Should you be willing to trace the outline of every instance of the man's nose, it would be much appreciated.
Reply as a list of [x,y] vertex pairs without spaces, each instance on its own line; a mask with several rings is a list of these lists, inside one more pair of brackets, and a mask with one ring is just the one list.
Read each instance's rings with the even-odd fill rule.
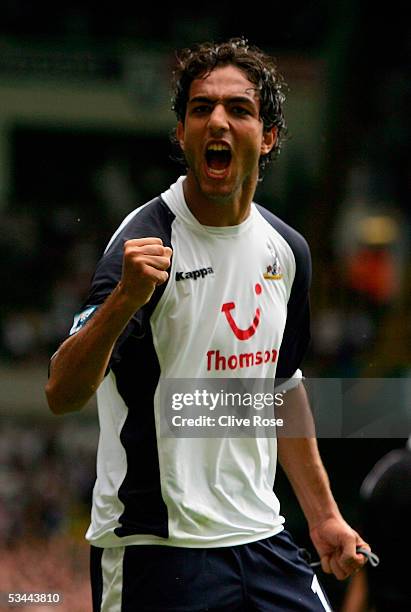
[[209,128],[212,133],[226,131],[229,127],[228,119],[227,115],[226,110],[223,104],[216,104],[211,113],[209,119]]

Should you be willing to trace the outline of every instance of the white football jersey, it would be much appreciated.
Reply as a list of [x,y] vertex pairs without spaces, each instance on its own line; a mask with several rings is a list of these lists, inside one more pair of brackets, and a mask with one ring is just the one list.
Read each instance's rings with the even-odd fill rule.
[[91,523],[86,536],[93,545],[105,547],[132,544],[157,544],[191,547],[211,547],[243,544],[274,535],[284,527],[279,502],[273,490],[277,458],[276,437],[240,437],[220,436],[196,437],[163,435],[161,428],[161,383],[169,379],[198,381],[206,379],[263,379],[284,379],[283,389],[299,383],[301,376],[300,365],[309,340],[309,312],[310,256],[306,242],[298,233],[268,211],[253,203],[249,217],[238,226],[212,227],[200,225],[184,201],[182,176],[169,190],[129,215],[114,235],[97,267],[89,295],[82,311],[75,319],[71,334],[83,326],[120,281],[124,241],[133,238],[157,236],[174,250],[167,283],[157,288],[150,302],[136,313],[115,346],[106,376],[98,391],[100,434]]

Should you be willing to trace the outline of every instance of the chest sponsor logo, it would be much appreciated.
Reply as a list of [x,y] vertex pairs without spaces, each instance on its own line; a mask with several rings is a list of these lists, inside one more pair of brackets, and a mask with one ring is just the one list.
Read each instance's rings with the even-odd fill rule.
[[[236,323],[231,311],[235,309],[235,302],[229,302],[222,305],[221,310],[225,315],[229,325],[231,329],[235,335],[239,340],[246,340],[253,336],[257,329],[260,322],[260,318],[261,312],[259,308],[256,308],[254,315],[253,320],[250,326],[244,329],[239,328]],[[260,295],[262,291],[261,284],[257,283],[254,289],[256,294]]]
[[190,279],[195,280],[204,278],[208,275],[213,275],[215,270],[210,266],[187,272],[181,272],[177,271],[175,275],[175,280],[178,281],[186,280]]
[[[235,370],[277,362],[278,350],[275,348],[268,349],[253,351],[245,351],[228,355],[217,349],[207,351],[206,356],[207,370]],[[251,316],[253,317],[250,325],[245,328],[240,328],[237,324],[232,312],[236,307],[235,302],[227,302],[222,305],[221,310],[224,314],[231,330],[237,339],[241,341],[249,340],[256,332],[259,326],[261,319],[261,311],[258,306]],[[264,288],[257,282],[254,287],[254,292],[258,297],[262,292]]]
[[206,355],[208,371],[214,370],[218,371],[243,369],[254,366],[262,366],[266,364],[275,363],[277,359],[278,353],[277,349],[273,348],[268,349],[232,354],[229,355],[224,354],[219,350],[209,350]]

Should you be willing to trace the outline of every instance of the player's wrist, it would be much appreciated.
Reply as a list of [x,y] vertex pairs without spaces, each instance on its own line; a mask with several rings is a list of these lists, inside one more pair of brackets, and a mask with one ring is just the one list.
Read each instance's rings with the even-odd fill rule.
[[337,507],[336,509],[330,509],[312,516],[307,520],[310,533],[320,530],[331,523],[345,521]]
[[308,525],[310,532],[312,532],[319,529],[328,523],[335,521],[339,521],[344,520],[335,502],[332,502],[328,507],[326,506],[317,509],[307,516]]
[[129,286],[121,280],[120,280],[113,292],[111,297],[117,308],[122,310],[131,316],[140,308],[147,302],[142,298],[141,294],[131,290]]

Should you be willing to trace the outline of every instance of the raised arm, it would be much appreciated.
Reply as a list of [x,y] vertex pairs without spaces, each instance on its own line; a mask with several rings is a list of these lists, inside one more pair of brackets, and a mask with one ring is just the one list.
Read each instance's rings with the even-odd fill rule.
[[141,238],[126,241],[124,245],[123,265],[121,278],[112,292],[90,320],[75,334],[64,341],[51,361],[49,381],[46,386],[46,394],[50,410],[56,414],[63,414],[81,409],[96,391],[104,377],[115,343],[136,311],[149,301],[157,285],[164,283],[168,278],[167,270],[170,266],[171,248],[163,246],[161,238]]

